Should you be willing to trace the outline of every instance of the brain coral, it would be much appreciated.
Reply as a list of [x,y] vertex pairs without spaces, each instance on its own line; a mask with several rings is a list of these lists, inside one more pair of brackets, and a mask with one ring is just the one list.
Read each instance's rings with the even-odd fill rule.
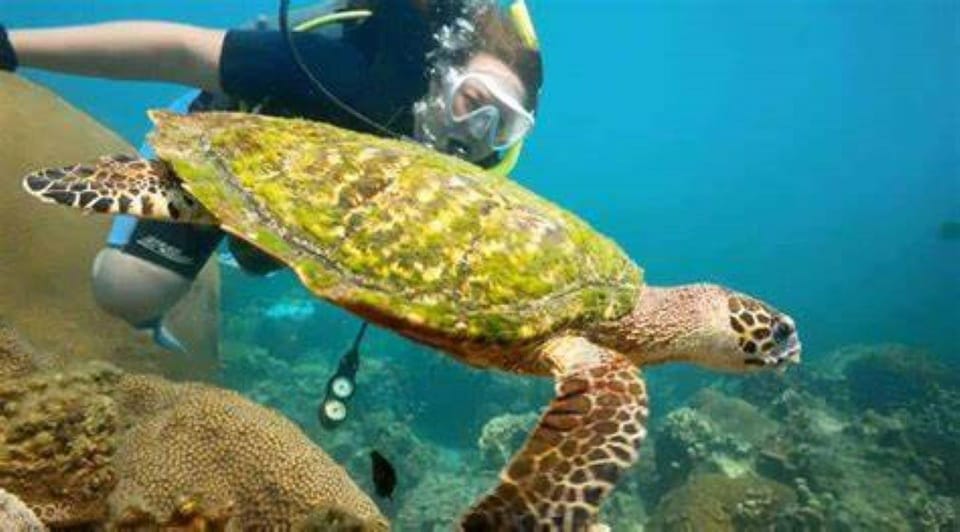
[[270,410],[257,406],[235,393],[196,384],[172,385],[157,378],[142,376],[124,376],[119,383],[117,394],[122,403],[134,398],[138,408],[152,404],[158,405],[157,411],[126,433],[115,455],[115,470],[119,481],[109,500],[113,521],[123,524],[140,521],[145,514],[161,522],[189,521],[201,515],[215,522],[230,518],[230,526],[244,529],[287,528],[301,524],[315,509],[345,508],[367,523],[370,530],[387,527],[373,502],[350,481],[345,471],[307,439],[294,424]]
[[229,530],[315,528],[317,522],[338,523],[331,530],[385,530],[388,525],[373,503],[326,454],[286,419],[233,393],[201,384],[175,384],[157,377],[129,375],[106,363],[90,363],[67,369],[26,374],[18,362],[17,371],[0,374],[0,486],[18,495],[46,524],[59,527],[78,525],[115,527],[195,526]]

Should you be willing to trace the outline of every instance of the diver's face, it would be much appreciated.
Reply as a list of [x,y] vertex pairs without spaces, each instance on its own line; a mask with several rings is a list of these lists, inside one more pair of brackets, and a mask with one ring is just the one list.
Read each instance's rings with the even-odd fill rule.
[[533,125],[533,115],[523,107],[526,94],[522,83],[517,74],[498,58],[486,53],[477,53],[461,68],[449,71],[444,79],[445,104],[442,135],[446,140],[445,150],[472,161],[480,161],[496,151],[506,149],[522,139]]
[[[465,72],[483,74],[497,79],[508,92],[516,96],[518,101],[523,102],[526,96],[522,82],[515,72],[499,59],[494,56],[484,52],[480,52],[471,58],[465,66]],[[472,110],[495,103],[495,98],[488,87],[481,83],[465,83],[462,88],[454,96],[450,106],[454,116],[460,116],[468,114]]]
[[518,75],[499,58],[481,51],[460,67],[444,67],[432,81],[428,95],[414,106],[415,135],[418,140],[437,149],[473,162],[481,161],[496,151],[506,149],[520,141],[534,125],[534,115],[523,107],[527,94]]

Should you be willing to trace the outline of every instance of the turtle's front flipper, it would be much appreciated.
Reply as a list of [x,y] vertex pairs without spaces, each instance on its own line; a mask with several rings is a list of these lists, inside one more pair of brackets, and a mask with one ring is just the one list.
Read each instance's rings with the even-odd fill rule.
[[554,365],[557,379],[556,396],[540,420],[529,440],[501,473],[499,485],[472,508],[460,523],[464,530],[551,530],[574,531],[587,530],[595,521],[602,500],[612,490],[619,475],[637,459],[637,449],[646,435],[645,424],[648,413],[645,385],[638,371],[625,357],[578,337],[563,337],[546,344],[543,353]]
[[27,175],[22,182],[26,191],[44,202],[64,205],[88,211],[111,214],[128,214],[144,218],[199,224],[216,224],[215,218],[181,187],[180,181],[164,162],[139,158],[124,155],[102,157],[90,164],[40,170]]

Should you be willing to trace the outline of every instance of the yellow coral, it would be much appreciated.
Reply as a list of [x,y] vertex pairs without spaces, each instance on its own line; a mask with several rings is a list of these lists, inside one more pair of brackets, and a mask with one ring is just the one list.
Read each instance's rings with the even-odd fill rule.
[[37,373],[10,378],[0,377],[0,486],[18,494],[46,524],[53,526],[92,525],[112,527],[168,525],[203,526],[232,529],[286,529],[303,526],[312,514],[344,525],[344,530],[386,530],[387,523],[371,500],[352,482],[344,471],[294,425],[276,413],[252,403],[234,393],[200,384],[177,384],[155,377],[129,375],[108,364],[89,363],[66,371]]
[[[348,509],[371,529],[387,528],[374,503],[351,482],[345,471],[307,439],[295,425],[272,411],[253,404],[235,393],[195,384],[171,385],[157,378],[142,376],[125,376],[119,386],[119,397],[135,397],[139,409],[152,403],[162,407],[127,433],[115,457],[115,467],[119,481],[110,498],[112,520],[122,520],[125,515],[149,514],[160,522],[188,521],[200,514],[213,517],[230,516],[230,526],[242,529],[275,527],[287,528],[301,524],[315,509],[335,507]],[[171,388],[176,399],[171,403]]]
[[0,380],[0,486],[17,494],[30,506],[45,523],[65,526],[100,521],[106,516],[106,498],[114,483],[109,461],[114,450],[118,423],[118,412],[115,404],[106,393],[120,373],[105,365],[92,365],[72,371],[43,373]]
[[21,339],[17,331],[0,319],[0,378],[24,375],[36,369],[33,350]]

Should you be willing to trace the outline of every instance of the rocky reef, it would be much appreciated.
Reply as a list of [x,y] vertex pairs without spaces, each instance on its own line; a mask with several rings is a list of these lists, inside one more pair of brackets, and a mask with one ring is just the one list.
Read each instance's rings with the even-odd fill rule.
[[957,519],[956,445],[960,438],[956,400],[960,373],[921,351],[903,346],[882,345],[876,346],[851,346],[815,359],[812,364],[786,375],[759,375],[745,379],[720,379],[715,387],[695,395],[688,406],[669,413],[652,434],[657,450],[657,482],[664,495],[660,497],[647,528],[657,530],[956,530],[960,523]]
[[[650,436],[640,451],[640,460],[623,478],[601,512],[601,521],[615,531],[664,530],[954,530],[958,529],[957,464],[950,457],[960,456],[958,371],[915,348],[885,345],[854,345],[833,352],[808,354],[804,364],[783,374],[726,377],[707,372],[677,375],[676,367],[648,370],[653,414]],[[331,339],[300,345],[297,357],[278,357],[262,344],[270,337],[256,317],[260,306],[252,304],[226,327],[227,336],[237,341],[225,350],[225,384],[286,413],[349,470],[365,489],[372,490],[368,452],[374,448],[394,460],[400,481],[393,499],[377,501],[399,530],[446,530],[475,498],[494,485],[499,469],[521,445],[550,395],[550,380],[521,378],[470,370],[382,331],[374,331],[364,344],[358,387],[347,422],[332,432],[316,423],[316,405],[341,351]],[[355,322],[349,321],[336,333],[344,347],[351,341]],[[319,310],[325,324],[345,319]],[[302,337],[289,322],[279,330]]]
[[797,499],[795,492],[787,486],[764,478],[750,475],[733,478],[719,473],[693,474],[680,486],[661,499],[648,526],[649,530],[678,531],[697,531],[701,530],[722,531],[770,529],[778,514]]
[[[269,285],[262,297],[239,302],[226,317],[220,384],[239,393],[129,374],[105,363],[66,367],[26,346],[6,327],[0,331],[0,407],[0,487],[20,497],[46,523],[58,526],[107,523],[111,526],[255,526],[278,522],[315,530],[367,530],[383,528],[389,517],[397,530],[446,531],[475,499],[494,485],[500,468],[522,443],[551,394],[551,382],[471,370],[376,328],[363,344],[358,386],[347,421],[336,430],[322,429],[316,416],[324,385],[356,330],[357,321],[328,308],[297,303],[297,290],[278,291]],[[638,463],[622,479],[600,514],[611,530],[960,530],[960,371],[917,348],[894,345],[853,345],[828,353],[808,353],[804,365],[781,374],[724,377],[702,371],[688,378],[667,368],[648,371],[654,417]],[[375,449],[392,461],[399,479],[393,497],[370,499],[364,493],[374,493],[369,455]],[[278,296],[294,303],[271,311],[279,318],[264,321],[264,309]]]
[[212,529],[299,528],[358,530],[385,530],[388,524],[371,500],[350,479],[346,472],[287,419],[232,392],[196,383],[174,383],[155,376],[128,374],[106,363],[88,362],[70,368],[37,369],[29,348],[16,343],[16,335],[5,328],[2,336],[3,372],[0,376],[0,487],[19,497],[44,523],[52,527],[95,526],[113,528],[148,528],[160,526],[208,527]]

